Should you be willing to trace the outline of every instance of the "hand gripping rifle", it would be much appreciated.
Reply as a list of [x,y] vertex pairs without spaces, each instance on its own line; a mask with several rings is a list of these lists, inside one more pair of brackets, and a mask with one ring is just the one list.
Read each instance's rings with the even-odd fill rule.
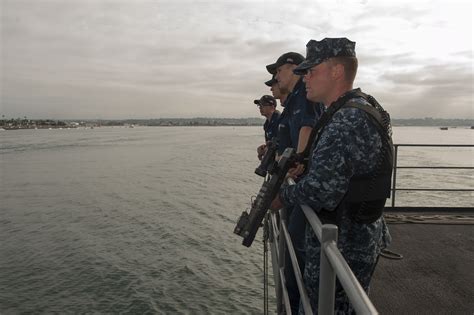
[[247,247],[250,247],[254,239],[258,229],[261,225],[264,217],[272,202],[278,193],[289,169],[295,165],[296,155],[293,148],[287,148],[282,155],[280,161],[269,171],[271,175],[270,179],[264,182],[251,206],[249,213],[248,214],[245,210],[240,217],[234,230],[234,233],[243,237],[243,241],[242,244]]
[[274,163],[277,149],[276,138],[273,138],[271,141],[267,142],[266,148],[266,152],[260,164],[255,170],[255,174],[264,177],[267,175],[267,171],[272,168],[272,166]]

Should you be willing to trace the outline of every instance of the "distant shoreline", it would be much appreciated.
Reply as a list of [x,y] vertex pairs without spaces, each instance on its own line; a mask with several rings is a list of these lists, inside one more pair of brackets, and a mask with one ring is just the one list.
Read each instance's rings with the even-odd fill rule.
[[[162,118],[158,119],[135,119],[113,120],[90,120],[89,123],[93,122],[105,126],[128,126],[132,125],[149,126],[262,126],[265,121],[263,118],[182,118]],[[441,119],[426,118],[422,119],[392,119],[392,126],[422,126],[445,127],[467,127],[474,126],[474,119]]]
[[[227,124],[217,125],[219,124],[213,125],[143,125],[139,124],[133,125],[108,125],[91,123],[93,124],[89,124],[80,126],[58,127],[38,127],[34,128],[28,127],[12,127],[0,126],[0,131],[23,130],[41,130],[64,129],[83,129],[106,128],[125,128],[148,127],[192,127],[190,128],[197,127],[262,127],[262,125],[248,125],[250,124],[244,125],[245,124],[239,125],[238,124],[232,125]],[[398,125],[394,124],[393,127],[420,127],[435,128],[443,130],[458,129],[469,129],[474,130],[474,125],[472,126],[461,125],[457,126],[435,125]]]
[[[0,128],[7,129],[38,129],[61,128],[89,127],[112,126],[122,126],[126,127],[143,126],[262,126],[265,120],[262,118],[170,118],[148,119],[111,119],[65,120],[33,120],[25,118],[23,119],[18,119],[0,120]],[[392,119],[392,126],[414,126],[421,127],[425,126],[438,127],[469,127],[474,126],[474,119],[440,119],[430,118],[396,119]]]

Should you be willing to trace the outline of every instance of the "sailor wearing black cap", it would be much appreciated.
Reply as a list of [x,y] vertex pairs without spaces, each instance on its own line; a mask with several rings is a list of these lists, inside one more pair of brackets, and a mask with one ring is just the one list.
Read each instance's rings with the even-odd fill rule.
[[258,107],[262,116],[267,117],[263,127],[265,134],[265,141],[266,143],[271,140],[275,137],[277,137],[278,131],[278,124],[280,113],[276,108],[277,104],[275,98],[269,95],[264,95],[259,99],[253,101]]
[[280,99],[280,103],[283,108],[283,110],[280,115],[278,123],[277,146],[277,155],[281,155],[285,149],[292,146],[291,142],[291,138],[289,128],[289,109],[285,108],[286,100],[288,96],[289,92],[287,90],[281,89],[276,78],[276,69],[270,68],[267,65],[267,69],[272,75],[272,79],[265,82],[266,85],[271,87],[271,91],[273,95],[276,99]]
[[[297,74],[303,74],[308,98],[315,102],[323,102],[327,109],[316,129],[316,137],[312,144],[307,174],[296,185],[284,187],[272,204],[272,209],[278,209],[282,206],[290,207],[296,204],[306,204],[313,208],[324,223],[330,223],[338,225],[338,247],[363,288],[367,291],[380,253],[391,241],[382,213],[386,199],[390,196],[390,188],[392,165],[392,149],[390,119],[388,113],[371,97],[357,89],[353,89],[353,82],[357,71],[358,63],[355,52],[355,43],[345,38],[326,38],[320,41],[310,40],[307,45],[306,60],[293,70]],[[304,279],[313,312],[317,314],[318,308],[320,252],[321,246],[312,229],[307,226],[306,233],[306,262],[304,272]],[[335,306],[335,314],[354,314],[354,310],[339,282],[336,287]]]
[[[301,54],[294,52],[289,52],[280,56],[275,63],[266,66],[268,72],[274,75],[280,89],[289,92],[284,104],[285,110],[284,117],[287,117],[287,127],[289,130],[291,145],[297,152],[302,152],[305,148],[308,137],[318,117],[314,104],[306,99],[306,93],[302,79],[299,75],[294,75],[293,70],[305,59]],[[279,148],[279,153],[283,152],[285,148]]]
[[[262,159],[266,151],[266,146],[268,141],[276,137],[274,144],[285,148],[290,146],[289,135],[285,137],[283,135],[279,135],[279,127],[281,119],[281,114],[277,111],[274,112],[279,114],[278,116],[266,121],[264,126],[264,130],[270,130],[271,135],[267,135],[267,132],[265,132],[266,136],[266,143],[261,145],[257,149],[257,155],[259,159]],[[265,82],[264,81],[265,85],[269,86],[275,100],[279,98],[282,108],[288,93],[280,89],[278,85],[278,81],[275,79],[275,75],[272,75],[272,79]],[[260,107],[261,114],[266,116],[262,111],[262,107]],[[287,140],[281,138],[289,138]],[[276,120],[272,119],[276,118]]]
[[[280,155],[288,146],[295,149],[298,154],[305,150],[312,129],[319,117],[319,113],[315,108],[321,108],[307,99],[305,87],[301,76],[293,73],[293,70],[304,60],[303,56],[295,52],[289,52],[280,56],[274,64],[267,65],[267,71],[274,74],[280,89],[290,91],[284,103],[284,110],[280,119],[279,134],[280,142],[278,149]],[[305,252],[305,230],[306,222],[305,217],[299,205],[294,205],[287,208],[289,214],[288,227],[299,265],[301,270],[304,270]],[[292,312],[295,313],[298,311],[300,296],[296,279],[289,260],[285,265],[285,272],[288,294],[290,301]],[[288,134],[290,142],[285,144],[285,139],[288,139]],[[302,173],[302,165],[297,173]]]
[[265,82],[265,85],[267,85],[272,93],[272,94],[275,99],[279,99],[282,106],[283,108],[286,99],[288,95],[288,92],[279,88],[278,82],[275,77],[275,75],[272,75],[272,79],[269,80]]

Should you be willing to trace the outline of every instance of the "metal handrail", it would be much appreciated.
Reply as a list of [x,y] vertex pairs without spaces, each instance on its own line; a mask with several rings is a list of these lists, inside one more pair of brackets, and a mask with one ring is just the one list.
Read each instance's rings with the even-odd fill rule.
[[[338,227],[331,224],[322,224],[314,210],[306,205],[300,205],[302,210],[321,245],[320,273],[318,313],[323,314],[334,314],[336,275],[339,280],[355,310],[359,314],[379,314],[360,284],[339,250],[337,246]],[[270,227],[272,235],[272,260],[274,268],[275,287],[277,299],[277,312],[291,314],[284,272],[285,255],[289,254],[291,263],[294,271],[300,293],[303,308],[306,314],[313,314],[296,257],[291,239],[286,226],[287,214],[285,209],[280,209],[278,220],[276,213],[271,213],[266,222]],[[474,167],[451,167],[441,166],[437,167],[421,166],[397,166],[398,152],[398,147],[473,147],[474,145],[447,145],[425,144],[394,144],[394,160],[392,184],[392,207],[395,207],[395,194],[397,190],[426,191],[474,191],[474,189],[456,189],[396,188],[397,176],[397,169],[416,169],[474,169]],[[296,184],[292,179],[288,179],[289,186]]]
[[398,166],[398,148],[401,147],[474,147],[474,145],[470,144],[394,144],[393,171],[391,193],[391,207],[394,208],[395,207],[396,193],[398,191],[430,191],[461,192],[474,191],[474,189],[458,189],[448,188],[444,189],[422,188],[397,188],[397,170],[400,169],[474,169],[474,167],[464,166]]
[[319,307],[318,312],[321,314],[334,314],[335,280],[336,274],[355,310],[359,314],[379,314],[345,260],[337,247],[337,236],[338,227],[332,224],[322,224],[315,211],[307,205],[301,205],[301,208],[321,245],[320,285],[319,292]]
[[291,237],[289,233],[285,224],[281,224],[281,229],[283,233],[292,264],[293,269],[297,283],[298,289],[300,293],[301,303],[306,314],[310,314],[311,310],[311,307],[304,283],[302,275],[291,240]]
[[[334,314],[336,275],[349,298],[357,313],[362,314],[379,314],[345,260],[337,247],[337,240],[338,230],[337,226],[330,224],[322,224],[314,210],[306,205],[301,205],[302,210],[320,242],[321,246],[320,283],[318,310],[318,314]],[[279,211],[280,220],[277,220],[277,213],[272,213],[266,220],[265,224],[269,224],[272,235],[270,236],[276,295],[277,297],[277,311],[280,315],[284,309],[287,314],[291,314],[284,272],[285,255],[288,252],[290,256],[290,261],[292,265],[300,294],[302,306],[305,314],[313,314],[308,296],[297,260],[291,239],[286,226],[287,216],[286,210],[284,208]],[[288,179],[288,185],[295,185],[292,179]],[[278,250],[276,244],[278,239]]]

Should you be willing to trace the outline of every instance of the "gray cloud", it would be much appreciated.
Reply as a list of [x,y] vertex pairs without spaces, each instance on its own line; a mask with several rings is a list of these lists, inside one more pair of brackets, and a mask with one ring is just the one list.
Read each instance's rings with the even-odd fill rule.
[[[329,6],[314,2],[250,1],[197,2],[191,1],[63,1],[19,1],[7,0],[2,2],[1,23],[1,111],[8,116],[20,116],[58,118],[192,117],[196,116],[233,117],[259,116],[252,103],[253,99],[270,92],[263,82],[270,79],[264,65],[274,62],[278,56],[287,51],[305,52],[305,43],[311,38],[318,39],[327,36],[347,36],[357,40],[360,63],[358,82],[364,89],[390,103],[396,117],[425,116],[420,108],[432,110],[432,116],[457,117],[472,114],[472,50],[465,48],[453,53],[449,59],[429,57],[422,58],[413,51],[389,49],[384,38],[375,37],[374,28],[384,28],[377,16],[400,20],[409,29],[415,29],[428,18],[429,10],[420,7],[404,5],[380,5],[369,1],[361,2],[348,13],[343,10],[348,2],[334,2]],[[403,42],[396,34],[388,34],[391,42]],[[454,110],[444,111],[447,100],[452,100]],[[461,40],[472,43],[467,32]]]
[[392,116],[401,118],[418,117],[470,118],[474,115],[472,104],[473,100],[473,76],[472,69],[466,69],[462,64],[453,64],[451,65],[428,65],[412,70],[403,72],[389,71],[382,74],[376,81],[389,82],[383,90],[374,85],[373,90],[380,98],[381,102],[387,104],[387,108],[392,114]]
[[389,18],[399,19],[411,24],[413,26],[419,25],[420,21],[425,15],[429,13],[429,9],[421,3],[412,2],[408,3],[399,3],[395,2],[383,3],[371,1],[370,6],[368,2],[360,6],[363,10],[354,16],[354,20],[363,20],[367,21],[373,19],[375,19],[383,22],[384,19]]

